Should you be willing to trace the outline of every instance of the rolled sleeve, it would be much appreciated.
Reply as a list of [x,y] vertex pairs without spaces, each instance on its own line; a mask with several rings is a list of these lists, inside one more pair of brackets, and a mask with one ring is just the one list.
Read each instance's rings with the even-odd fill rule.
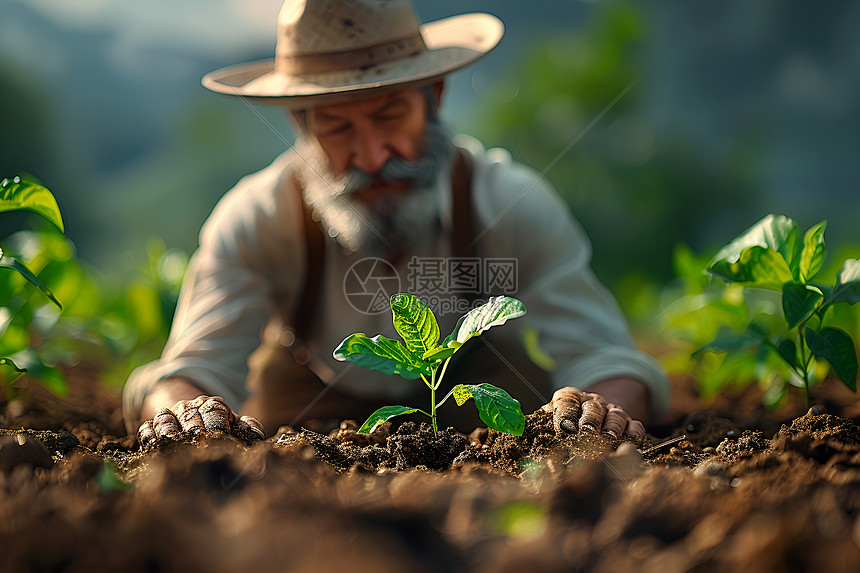
[[159,381],[169,377],[183,377],[208,394],[221,395],[234,410],[250,395],[245,386],[248,371],[247,358],[259,344],[262,327],[282,303],[288,306],[304,274],[301,238],[297,234],[296,198],[285,194],[284,180],[291,173],[280,159],[262,171],[243,179],[221,200],[201,231],[199,248],[192,258],[184,280],[170,336],[160,358],[135,370],[127,382],[124,390],[123,403],[126,419],[135,418],[139,413],[145,398]]

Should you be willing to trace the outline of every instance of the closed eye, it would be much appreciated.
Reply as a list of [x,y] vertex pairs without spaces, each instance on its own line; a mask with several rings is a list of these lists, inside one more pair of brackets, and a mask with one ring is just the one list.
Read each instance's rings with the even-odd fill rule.
[[392,121],[401,119],[409,113],[409,105],[403,98],[398,98],[389,102],[374,114],[374,118],[379,121]]

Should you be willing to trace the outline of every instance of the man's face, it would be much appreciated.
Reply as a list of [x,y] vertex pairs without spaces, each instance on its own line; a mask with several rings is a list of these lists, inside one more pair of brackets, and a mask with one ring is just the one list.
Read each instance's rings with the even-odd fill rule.
[[450,135],[439,122],[436,112],[442,86],[441,82],[428,89],[413,88],[394,91],[341,104],[317,107],[296,118],[302,134],[295,148],[306,164],[303,189],[305,201],[321,219],[329,234],[351,252],[360,249],[374,256],[414,247],[435,237],[439,228],[439,194],[434,185],[440,174],[444,173],[452,151]]
[[411,162],[421,158],[424,150],[424,137],[427,124],[427,99],[419,88],[410,88],[386,93],[346,103],[317,107],[308,112],[307,124],[310,133],[317,141],[328,159],[332,176],[339,177],[351,169],[357,169],[374,178],[362,193],[365,199],[370,200],[383,193],[405,191],[409,185],[405,182],[376,177],[389,159],[393,158]]

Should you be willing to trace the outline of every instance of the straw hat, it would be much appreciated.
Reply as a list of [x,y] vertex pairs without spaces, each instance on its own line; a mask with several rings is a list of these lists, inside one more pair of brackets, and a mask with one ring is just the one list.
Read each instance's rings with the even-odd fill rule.
[[204,87],[219,93],[255,99],[296,109],[351,98],[356,92],[430,83],[443,75],[472,63],[493,49],[502,37],[504,30],[502,22],[494,16],[482,13],[464,14],[420,25],[410,0],[286,0],[280,10],[275,58],[228,67],[207,74],[202,80]]

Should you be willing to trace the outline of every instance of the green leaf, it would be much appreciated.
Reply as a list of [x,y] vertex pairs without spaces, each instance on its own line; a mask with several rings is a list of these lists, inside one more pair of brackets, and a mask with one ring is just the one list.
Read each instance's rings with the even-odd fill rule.
[[35,276],[26,266],[16,259],[4,255],[0,249],[0,268],[8,268],[16,271],[24,277],[28,281],[35,286],[48,298],[53,302],[62,310],[62,305],[55,297],[49,289],[41,282]]
[[457,406],[461,406],[467,402],[468,400],[473,398],[470,386],[462,384],[458,384],[453,388],[451,392],[454,397]]
[[399,342],[380,335],[370,338],[361,332],[349,336],[334,350],[333,357],[340,361],[347,361],[366,368],[379,371],[388,374],[396,374],[408,380],[418,379],[423,373],[426,377],[431,375],[429,364],[414,356]]
[[379,426],[391,418],[396,416],[417,413],[421,413],[430,417],[427,413],[420,409],[396,405],[394,406],[387,406],[380,408],[370,415],[370,417],[362,424],[357,433],[368,433],[372,432]]
[[422,356],[429,351],[439,346],[440,330],[436,319],[432,311],[417,297],[407,294],[399,293],[390,296],[390,304],[393,316],[394,327],[405,343],[408,350],[417,356]]
[[709,343],[703,346],[694,352],[692,356],[696,356],[708,351],[729,353],[747,349],[758,345],[763,342],[763,337],[757,334],[749,332],[741,333],[733,332],[726,328],[722,328],[715,338]]
[[844,262],[837,279],[836,284],[830,297],[828,297],[827,303],[834,303],[845,302],[849,304],[854,304],[860,301],[860,259],[849,259]]
[[60,231],[64,231],[62,219],[59,208],[53,195],[49,190],[31,178],[19,176],[0,180],[0,213],[9,211],[26,210],[39,214],[55,225]]
[[762,398],[763,403],[767,409],[772,410],[776,409],[784,396],[787,386],[784,381],[773,381],[765,392]]
[[783,285],[782,305],[785,318],[789,330],[793,329],[813,314],[823,300],[824,295],[818,288],[813,286],[790,282]]
[[440,346],[428,351],[422,355],[422,360],[430,362],[436,362],[445,360],[454,354],[457,348],[451,347]]
[[18,366],[12,359],[8,358],[0,358],[0,366],[9,366],[19,374],[26,373],[27,370]]
[[480,418],[489,428],[519,436],[524,432],[525,419],[518,401],[511,397],[506,391],[487,383],[476,385],[469,385],[459,384],[453,388],[452,393],[458,406],[462,406],[469,398],[473,398]]
[[786,338],[779,341],[776,346],[778,353],[783,360],[793,368],[796,369],[800,367],[797,359],[797,350],[795,342],[790,339]]
[[804,336],[808,346],[816,358],[826,360],[830,363],[837,375],[846,385],[850,389],[856,392],[856,382],[858,371],[858,362],[854,343],[850,336],[843,330],[832,327],[827,327],[818,332],[810,328],[805,329]]
[[737,260],[733,263],[723,260],[713,262],[707,270],[712,274],[730,282],[736,282],[748,287],[769,289],[780,291],[783,283],[795,280],[790,268],[781,254],[774,250],[758,246],[753,246],[743,251]]
[[721,249],[717,253],[708,265],[707,271],[728,281],[743,283],[747,285],[780,290],[783,283],[800,279],[800,265],[798,231],[797,224],[788,217],[770,214],[764,218]]
[[824,240],[824,233],[826,226],[826,221],[822,221],[808,230],[803,239],[803,246],[800,257],[799,264],[800,280],[804,282],[810,280],[820,269],[823,263],[826,253],[826,248]]
[[17,366],[19,370],[23,369],[30,376],[52,393],[57,396],[64,396],[68,395],[68,386],[66,382],[65,377],[59,368],[45,364],[37,351],[33,349],[24,349],[10,358]]
[[477,336],[494,326],[503,325],[507,320],[523,316],[526,312],[525,304],[514,298],[505,296],[492,297],[483,305],[473,309],[459,319],[453,331],[444,339],[443,346],[458,348],[472,337]]

